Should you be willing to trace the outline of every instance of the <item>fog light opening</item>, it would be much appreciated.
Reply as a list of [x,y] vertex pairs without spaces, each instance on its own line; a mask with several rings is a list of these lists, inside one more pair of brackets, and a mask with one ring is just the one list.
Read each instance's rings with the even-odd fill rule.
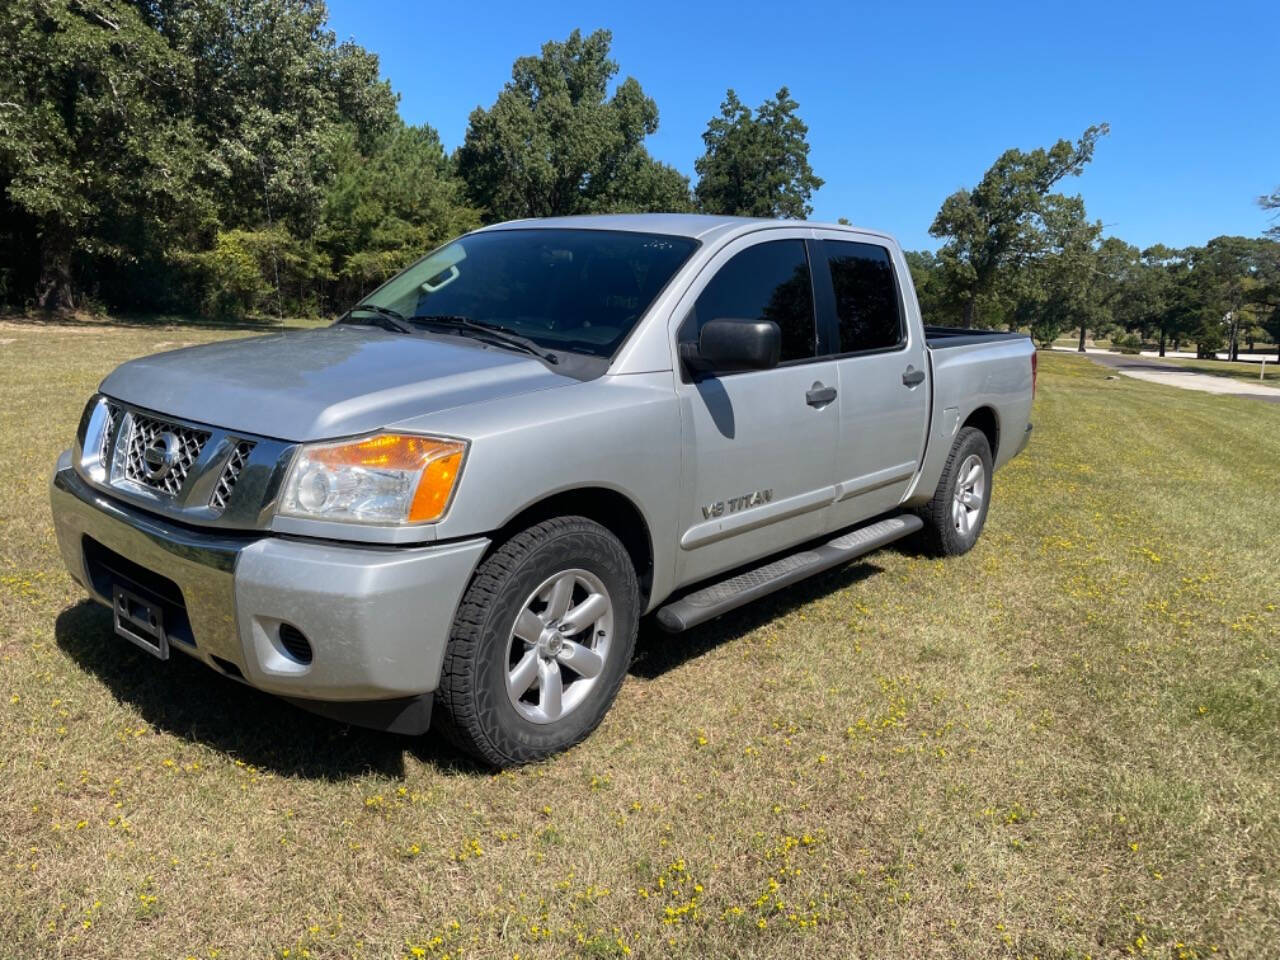
[[299,629],[289,623],[281,623],[278,631],[278,635],[281,646],[289,657],[300,664],[311,664],[313,657],[313,652],[310,642]]

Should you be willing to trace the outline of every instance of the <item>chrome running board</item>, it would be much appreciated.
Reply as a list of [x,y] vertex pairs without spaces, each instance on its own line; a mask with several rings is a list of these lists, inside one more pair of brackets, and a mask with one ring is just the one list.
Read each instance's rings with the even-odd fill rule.
[[661,607],[656,614],[658,625],[670,632],[681,632],[747,603],[813,575],[859,558],[922,528],[923,521],[915,514],[901,514],[853,529],[825,543],[805,549],[700,588]]

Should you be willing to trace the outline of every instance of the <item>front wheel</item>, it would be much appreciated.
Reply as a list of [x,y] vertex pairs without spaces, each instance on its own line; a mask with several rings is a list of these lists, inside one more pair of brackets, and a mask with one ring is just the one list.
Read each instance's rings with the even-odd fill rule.
[[488,555],[474,577],[457,612],[435,699],[437,719],[460,748],[488,763],[502,767],[531,762],[563,750],[582,740],[597,726],[612,703],[630,663],[637,630],[640,603],[638,581],[628,553],[615,536],[599,524],[580,516],[546,520],[513,536]]
[[994,460],[985,434],[973,427],[965,427],[957,435],[932,500],[918,512],[925,524],[922,533],[926,549],[932,554],[942,556],[960,555],[972,549],[982,531],[990,503]]

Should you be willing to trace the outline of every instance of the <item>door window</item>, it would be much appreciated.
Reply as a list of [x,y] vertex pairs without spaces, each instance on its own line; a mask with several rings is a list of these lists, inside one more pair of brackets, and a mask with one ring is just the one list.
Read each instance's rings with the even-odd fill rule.
[[903,342],[903,330],[898,291],[888,250],[878,245],[858,242],[823,240],[823,247],[828,259],[838,320],[841,353],[861,352],[893,349]]
[[781,330],[781,362],[809,359],[816,355],[816,330],[811,277],[804,241],[799,238],[759,243],[738,253],[722,266],[697,299],[691,315],[682,328],[681,340],[696,342],[701,326],[712,319],[773,320]]

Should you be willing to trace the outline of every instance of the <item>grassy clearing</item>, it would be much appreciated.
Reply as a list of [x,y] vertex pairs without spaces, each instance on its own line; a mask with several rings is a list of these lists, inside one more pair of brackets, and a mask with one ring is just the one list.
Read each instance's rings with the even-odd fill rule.
[[260,332],[271,332],[281,329],[302,329],[326,325],[332,322],[331,318],[318,317],[288,318],[281,319],[261,316],[239,320],[223,320],[183,314],[118,314],[108,315],[80,311],[51,315],[41,312],[30,314],[0,314],[0,328],[22,327],[29,328],[116,330],[120,328],[193,332],[237,333],[242,335]]
[[210,330],[6,328],[0,347],[0,894],[0,957],[459,957],[645,956],[932,957],[1276,956],[1280,935],[1280,575],[1278,571],[1280,408],[1120,379],[1084,358],[1043,353],[1034,439],[1028,452],[999,475],[986,537],[968,557],[940,563],[889,550],[674,640],[649,629],[615,710],[586,745],[540,766],[498,776],[470,767],[436,745],[341,728],[224,680],[181,656],[163,665],[113,638],[105,613],[83,603],[57,560],[44,487],[49,467],[98,379],[118,361],[168,345],[229,335]]

